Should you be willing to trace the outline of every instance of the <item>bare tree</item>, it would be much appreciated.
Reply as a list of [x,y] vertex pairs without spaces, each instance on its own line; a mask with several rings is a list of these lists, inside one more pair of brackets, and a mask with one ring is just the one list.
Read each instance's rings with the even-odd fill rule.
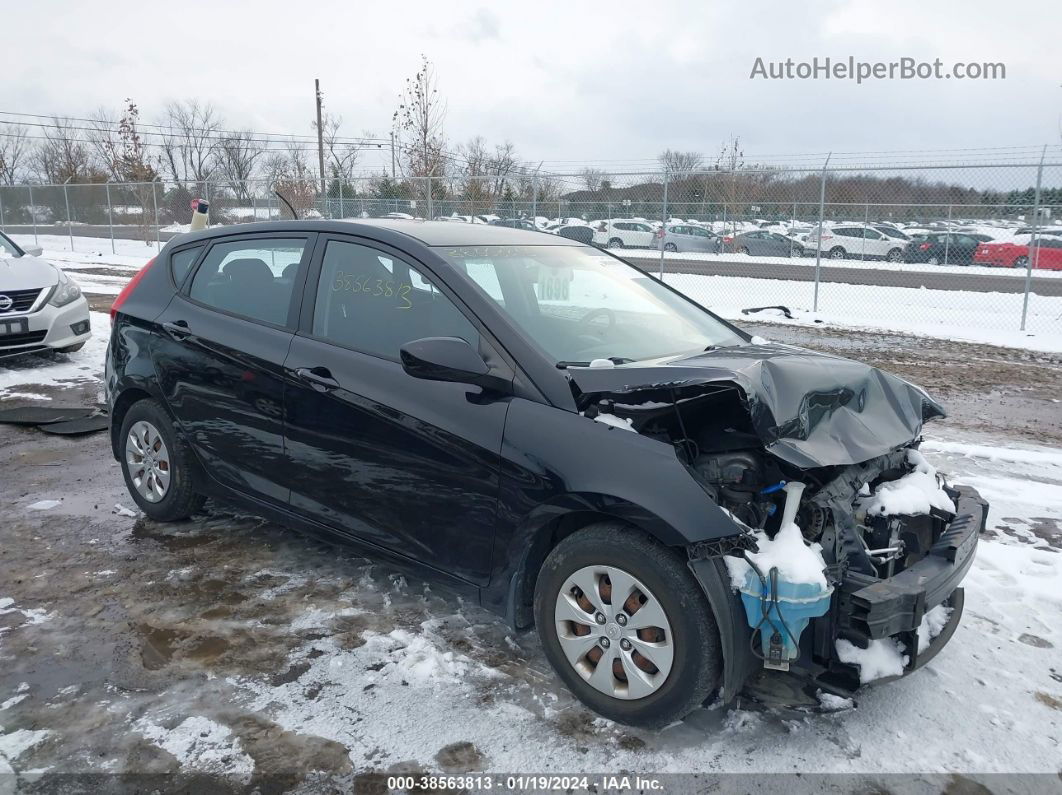
[[265,152],[263,146],[249,129],[225,135],[219,139],[214,150],[215,167],[217,172],[224,180],[227,186],[240,202],[247,202],[251,197],[249,182],[254,174],[256,164]]
[[682,152],[667,149],[657,157],[661,165],[670,175],[686,175],[703,169],[703,157],[701,153],[693,151]]
[[421,66],[413,78],[407,79],[405,87],[399,98],[399,105],[392,120],[401,156],[400,160],[404,175],[412,177],[442,176],[446,173],[444,124],[446,109],[445,104],[438,92],[437,79],[433,64],[422,54]]
[[193,183],[198,193],[204,192],[206,182],[210,180],[218,166],[218,161],[215,155],[218,145],[219,132],[223,123],[213,106],[209,104],[201,104],[195,98],[182,101],[170,103],[166,110],[162,143],[163,159],[172,179],[177,182]]
[[0,129],[0,184],[14,185],[21,176],[30,149],[24,128],[16,125],[2,125]]
[[278,153],[272,154],[266,159],[265,167],[271,178],[272,189],[281,194],[293,206],[300,217],[305,217],[308,211],[313,207],[318,188],[316,176],[308,163],[302,142],[289,139],[286,143],[286,150],[284,154]]
[[604,172],[595,168],[586,167],[581,170],[578,175],[589,192],[596,192],[601,186],[602,182],[606,177]]
[[82,133],[71,120],[54,117],[50,125],[42,128],[43,136],[30,159],[30,164],[41,181],[56,184],[68,181],[75,182],[85,182],[97,180],[100,175],[93,161],[92,150]]
[[[342,117],[325,113],[322,118],[322,135],[325,153],[326,168],[330,174],[331,178],[350,183],[359,160],[360,152],[358,144],[343,141],[340,132],[343,122]],[[311,125],[315,132],[318,124],[314,120]]]
[[117,126],[117,143],[108,169],[122,182],[131,183],[130,188],[140,208],[141,230],[145,243],[151,243],[151,217],[157,200],[155,183],[158,178],[158,158],[150,154],[139,130],[139,108],[135,102],[127,98],[122,115]]

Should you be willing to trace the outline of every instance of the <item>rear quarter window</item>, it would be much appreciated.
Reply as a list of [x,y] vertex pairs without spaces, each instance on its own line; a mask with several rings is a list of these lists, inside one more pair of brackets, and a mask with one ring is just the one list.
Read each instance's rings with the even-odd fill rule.
[[170,268],[174,283],[180,288],[188,274],[195,261],[203,249],[203,245],[181,250],[171,255],[170,260]]

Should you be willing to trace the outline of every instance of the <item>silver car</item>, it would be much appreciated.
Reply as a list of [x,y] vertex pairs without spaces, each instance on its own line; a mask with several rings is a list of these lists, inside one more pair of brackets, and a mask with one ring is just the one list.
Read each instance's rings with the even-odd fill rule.
[[700,252],[717,253],[722,250],[722,240],[718,236],[707,230],[697,226],[680,224],[670,224],[665,227],[663,236],[657,236],[655,248],[659,249],[662,244],[665,251],[674,252]]
[[41,249],[36,247],[24,250],[0,232],[0,357],[51,350],[67,353],[79,350],[91,336],[88,304],[78,285],[60,269],[40,258]]

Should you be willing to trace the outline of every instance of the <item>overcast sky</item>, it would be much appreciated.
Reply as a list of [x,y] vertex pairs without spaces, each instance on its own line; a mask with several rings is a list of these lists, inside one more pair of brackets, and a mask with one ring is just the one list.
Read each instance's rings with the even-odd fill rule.
[[[321,78],[328,110],[343,117],[346,135],[387,134],[402,82],[416,71],[421,52],[434,62],[447,104],[446,133],[453,143],[481,134],[491,143],[509,139],[527,161],[547,160],[556,172],[566,162],[649,161],[665,147],[713,152],[732,134],[754,158],[803,153],[1058,145],[1062,115],[1061,5],[1055,0],[949,2],[818,0],[799,2],[578,3],[354,2],[183,2],[162,4],[132,0],[5,3],[1,111],[82,116],[104,105],[117,117],[123,97],[133,97],[146,120],[157,119],[168,100],[195,97],[215,104],[231,127],[307,134],[313,113],[313,78]],[[754,60],[848,58],[864,60],[991,61],[1006,64],[1005,81],[878,81],[862,84],[832,80],[749,80]]]

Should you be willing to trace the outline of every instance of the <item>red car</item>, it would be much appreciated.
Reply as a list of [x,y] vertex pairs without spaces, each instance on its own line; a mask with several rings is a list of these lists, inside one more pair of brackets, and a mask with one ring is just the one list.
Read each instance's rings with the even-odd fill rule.
[[[973,260],[975,264],[993,266],[1023,268],[1028,266],[1030,254],[1030,245],[1005,242],[980,243],[974,253]],[[1035,250],[1039,251],[1034,258],[1034,268],[1056,270],[1062,270],[1062,239],[1051,237],[1044,237],[1039,240]]]

